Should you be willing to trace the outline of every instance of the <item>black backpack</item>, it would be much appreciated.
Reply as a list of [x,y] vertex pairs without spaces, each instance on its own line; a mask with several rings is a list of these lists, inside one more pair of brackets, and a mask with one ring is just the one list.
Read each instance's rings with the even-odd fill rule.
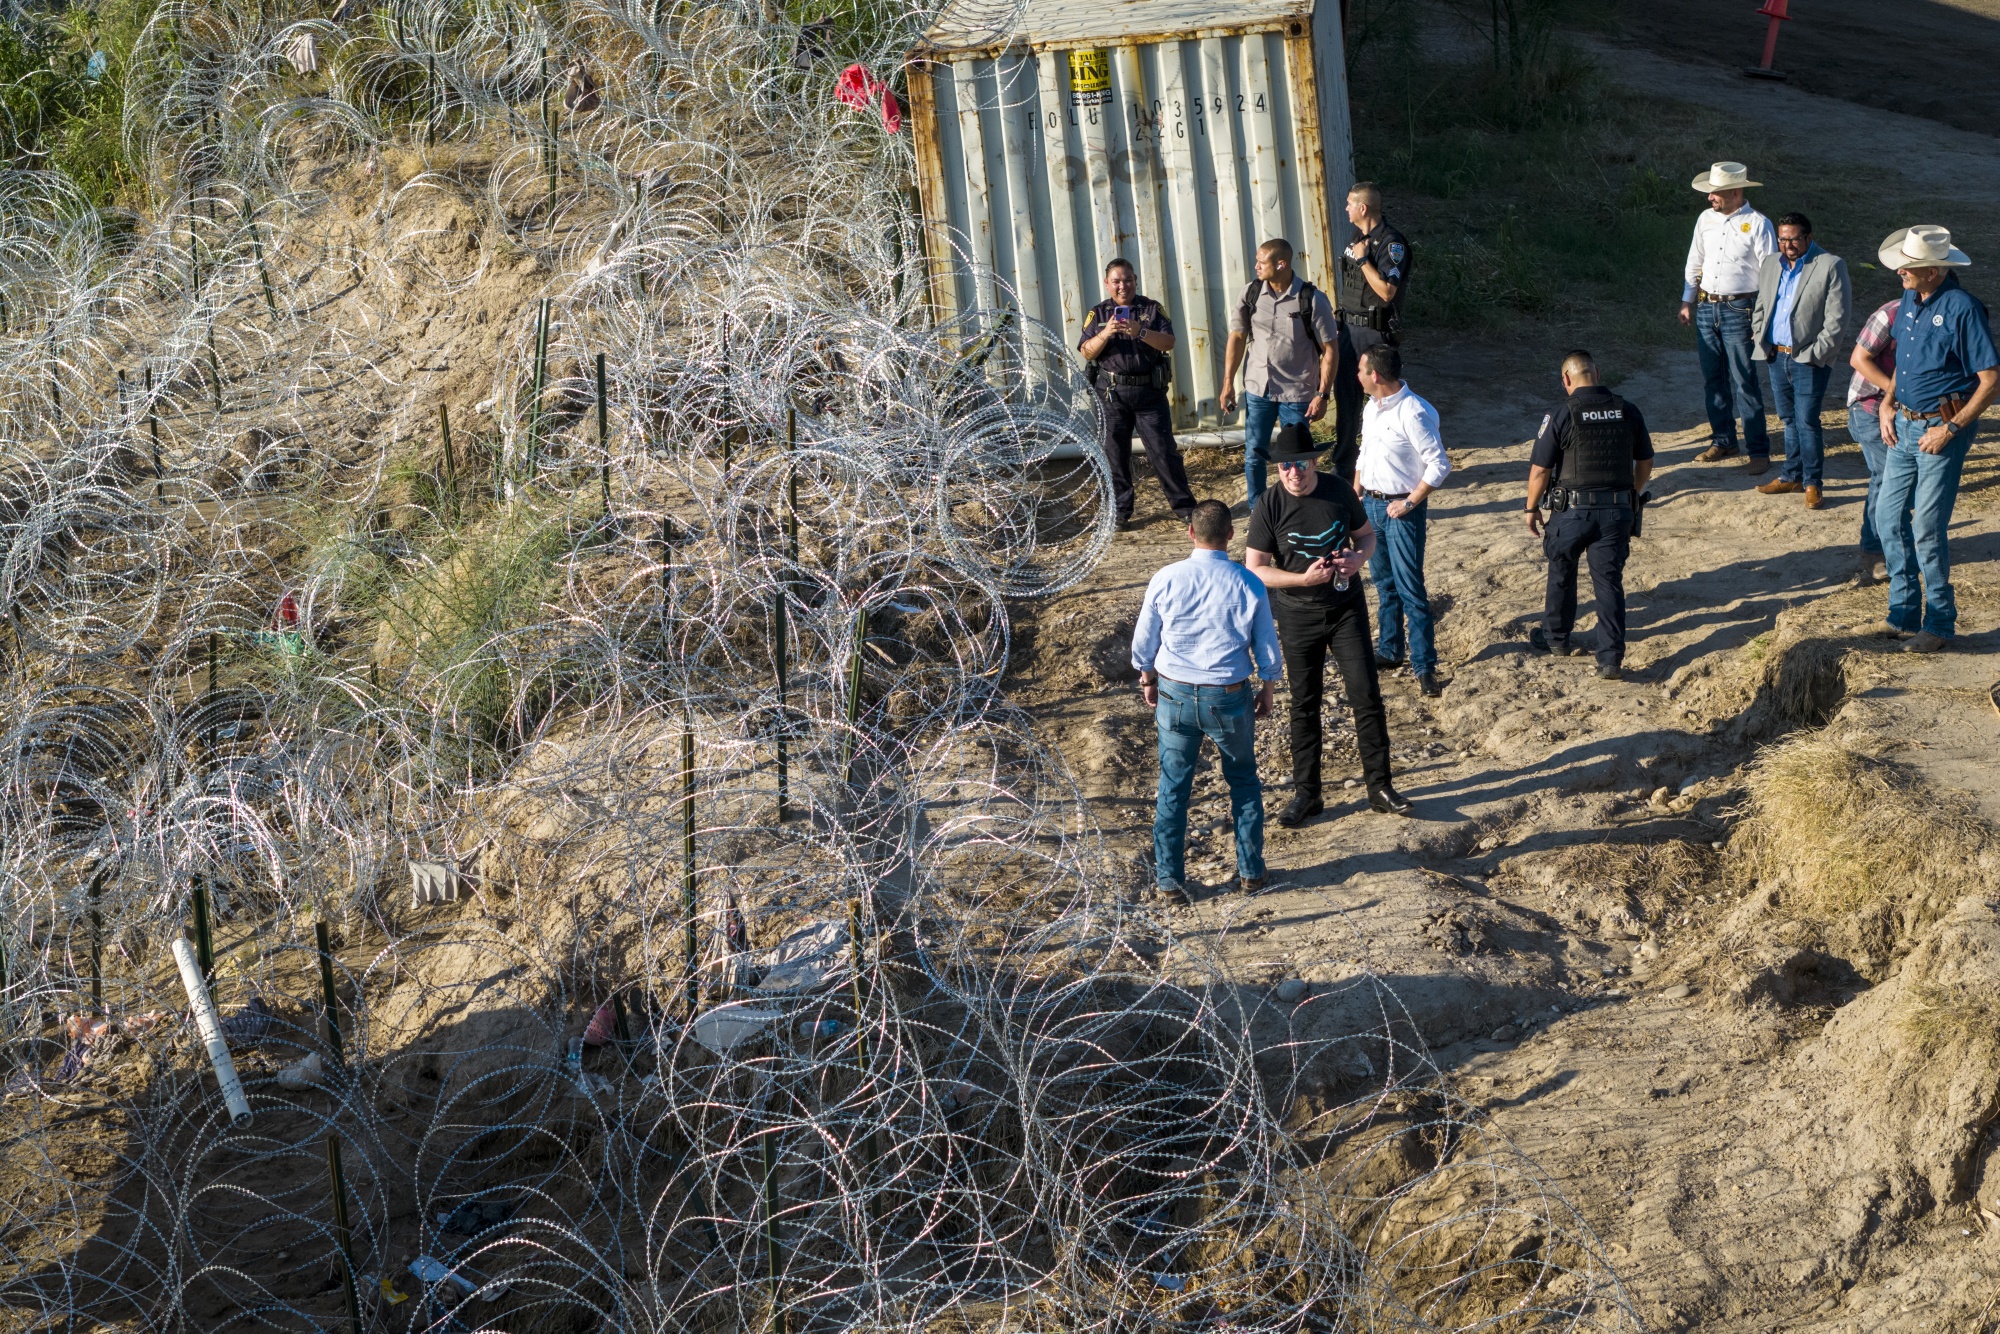
[[[1317,333],[1312,317],[1314,303],[1319,295],[1318,289],[1309,281],[1301,280],[1298,315],[1316,355],[1323,354],[1323,345]],[[1264,286],[1263,279],[1253,279],[1247,288],[1239,305],[1239,321],[1247,331],[1253,328],[1252,320],[1259,298],[1259,288]]]

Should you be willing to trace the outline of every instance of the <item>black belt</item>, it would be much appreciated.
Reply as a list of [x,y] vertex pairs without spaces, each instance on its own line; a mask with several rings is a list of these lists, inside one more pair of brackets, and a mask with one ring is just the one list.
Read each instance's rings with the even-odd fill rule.
[[1633,490],[1605,491],[1588,491],[1563,489],[1561,493],[1569,507],[1631,507],[1635,498]]
[[1386,493],[1364,488],[1362,495],[1386,501],[1408,499],[1408,493]]
[[1110,377],[1113,387],[1139,387],[1152,388],[1157,387],[1153,374],[1136,375],[1114,374]]
[[1159,680],[1193,689],[1220,690],[1228,694],[1247,689],[1249,684],[1248,679],[1227,685],[1201,685],[1194,683],[1181,682],[1161,676]]
[[1753,300],[1756,294],[1748,293],[1721,295],[1703,291],[1698,293],[1698,300],[1709,303],[1721,303]]

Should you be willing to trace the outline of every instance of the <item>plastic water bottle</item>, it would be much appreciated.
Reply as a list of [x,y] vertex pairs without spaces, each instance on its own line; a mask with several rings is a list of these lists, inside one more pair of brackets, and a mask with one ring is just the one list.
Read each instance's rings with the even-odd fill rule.
[[844,1026],[840,1021],[832,1019],[823,1019],[815,1022],[811,1027],[810,1033],[813,1038],[822,1040],[837,1037],[844,1031]]

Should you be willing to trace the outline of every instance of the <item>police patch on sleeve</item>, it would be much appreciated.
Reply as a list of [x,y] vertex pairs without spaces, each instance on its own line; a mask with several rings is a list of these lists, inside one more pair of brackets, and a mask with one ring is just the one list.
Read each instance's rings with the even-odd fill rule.
[[1393,263],[1400,264],[1406,256],[1407,248],[1403,243],[1392,241],[1387,248],[1388,256]]
[[1545,413],[1537,435],[1548,433],[1551,428],[1552,422],[1552,413]]

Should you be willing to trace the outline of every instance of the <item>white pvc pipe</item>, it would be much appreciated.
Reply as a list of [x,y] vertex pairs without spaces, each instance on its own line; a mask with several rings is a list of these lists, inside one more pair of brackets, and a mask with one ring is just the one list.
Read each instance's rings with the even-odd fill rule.
[[233,1125],[241,1125],[250,1120],[252,1113],[233,1063],[217,1012],[203,978],[193,945],[184,938],[175,938],[172,947],[187,996]]

